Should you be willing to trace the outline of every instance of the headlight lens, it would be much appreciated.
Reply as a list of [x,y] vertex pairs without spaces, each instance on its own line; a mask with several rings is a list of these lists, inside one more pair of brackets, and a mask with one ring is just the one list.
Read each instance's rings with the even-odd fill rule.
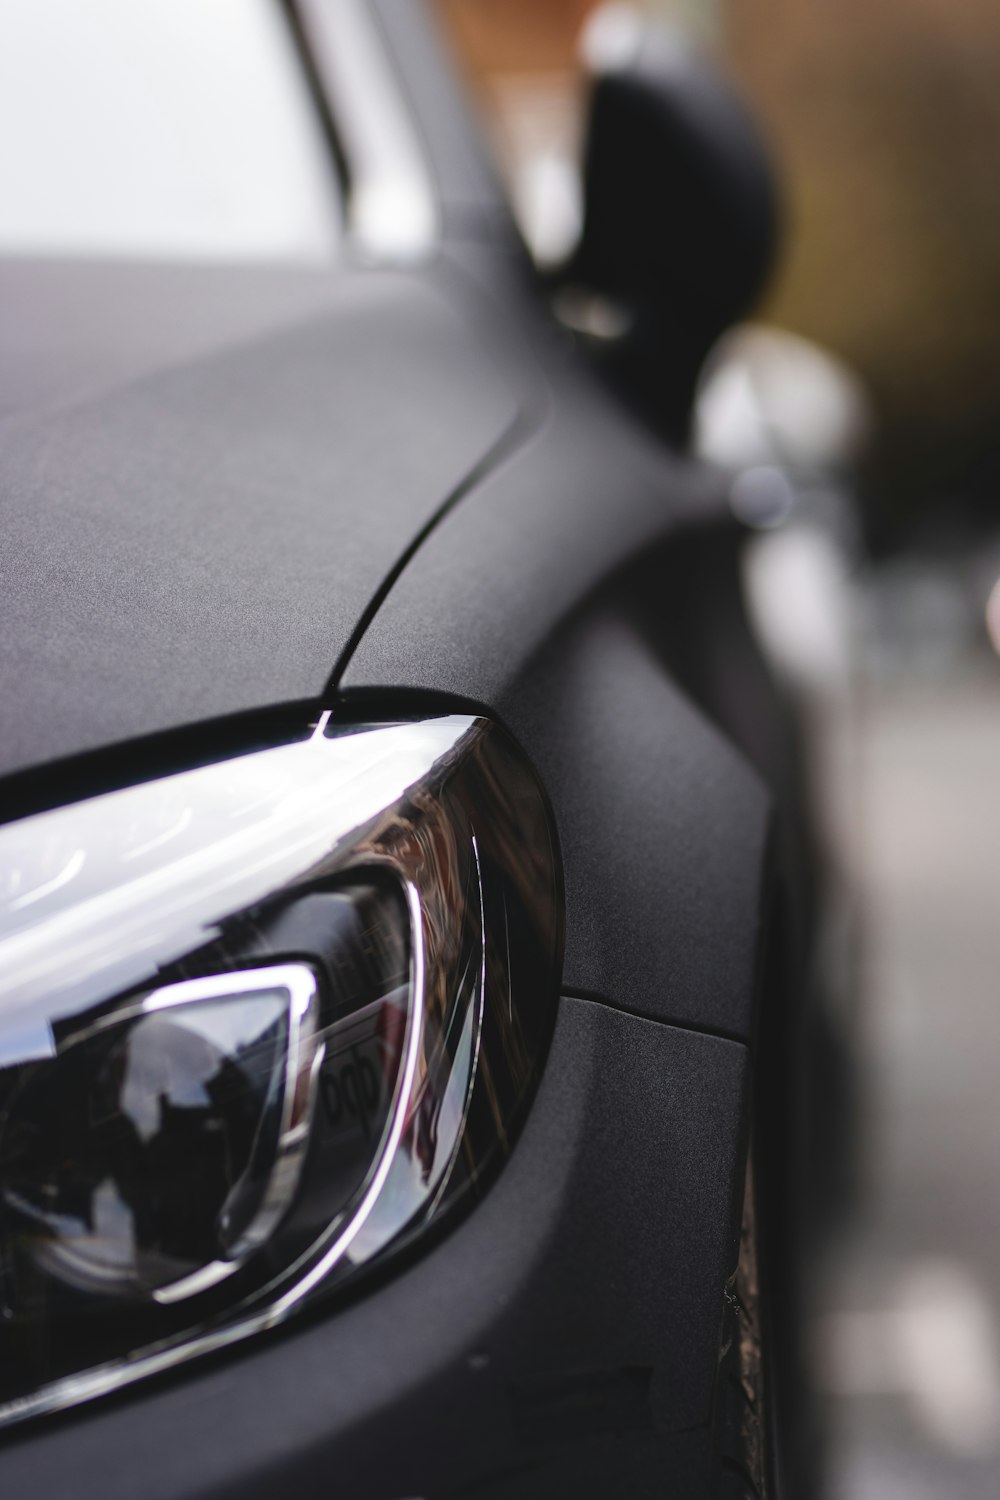
[[545,1052],[561,961],[561,909],[555,840],[538,783],[511,740],[486,719],[450,715],[406,723],[342,725],[326,716],[271,747],[84,799],[0,826],[0,1422],[67,1405],[269,1326],[411,1238],[481,1181],[508,1148]]

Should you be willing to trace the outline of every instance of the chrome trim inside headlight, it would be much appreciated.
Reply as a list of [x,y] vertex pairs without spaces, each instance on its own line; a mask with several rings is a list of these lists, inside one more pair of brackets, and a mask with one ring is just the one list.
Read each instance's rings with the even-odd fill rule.
[[451,714],[393,723],[338,723],[325,713],[316,724],[293,727],[272,746],[83,798],[0,825],[0,1424],[84,1400],[280,1323],[305,1301],[341,1286],[416,1236],[484,1182],[509,1149],[544,1058],[558,985],[563,934],[556,841],[544,797],[521,751],[489,719]]

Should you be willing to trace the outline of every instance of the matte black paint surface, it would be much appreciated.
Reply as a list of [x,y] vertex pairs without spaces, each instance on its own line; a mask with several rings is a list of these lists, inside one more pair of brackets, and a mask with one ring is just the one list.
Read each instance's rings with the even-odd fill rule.
[[[111,1500],[189,1500],[196,1496],[449,1495],[492,1473],[518,1471],[517,1495],[618,1495],[627,1477],[638,1494],[661,1492],[665,1472],[694,1494],[708,1475],[716,1352],[704,1331],[721,1327],[723,1282],[736,1263],[739,1156],[747,1052],[736,1044],[634,1019],[588,1001],[563,1000],[542,1086],[512,1159],[485,1199],[432,1253],[341,1314],[165,1388],[143,1391],[121,1408],[97,1407],[70,1423],[29,1434],[0,1454],[0,1485],[6,1493]],[[622,1409],[622,1371],[639,1372],[639,1400]],[[569,1421],[559,1393],[592,1409],[579,1422]]]
[[[287,280],[270,300],[261,287],[263,332],[251,333],[248,305],[221,301],[219,351],[206,352],[199,318],[213,292],[194,275],[118,283],[67,271],[82,297],[102,296],[107,337],[90,342],[94,365],[86,369],[72,325],[70,292],[62,293],[66,319],[48,349],[55,365],[76,341],[80,389],[117,375],[121,383],[81,401],[14,412],[0,427],[0,505],[4,542],[0,563],[0,702],[3,706],[0,773],[201,719],[321,695],[334,663],[386,574],[447,497],[510,427],[518,405],[489,354],[425,278],[339,272],[316,305],[315,277],[300,303]],[[39,297],[60,295],[47,275],[17,301],[1,359],[19,360]],[[168,368],[127,380],[125,371],[146,364],[149,350],[131,320],[143,305],[154,325],[186,323],[164,339]],[[40,395],[58,390],[37,358],[30,377]],[[275,308],[284,302],[292,322],[275,330]],[[93,331],[93,307],[78,314],[79,328]],[[16,384],[16,372],[0,380],[8,393]]]
[[[651,642],[632,619],[633,572],[687,528],[717,524],[720,485],[708,472],[678,460],[611,404],[600,388],[561,366],[549,343],[533,346],[549,377],[548,415],[543,429],[442,519],[395,582],[339,679],[342,692],[378,690],[386,703],[402,689],[421,689],[482,703],[505,722],[531,757],[551,797],[562,844],[567,906],[565,986],[604,997],[630,1011],[748,1039],[751,1033],[771,802],[754,771],[675,684]],[[671,599],[657,600],[662,631],[669,632]]]
[[159,264],[150,262],[0,259],[0,418],[78,402],[144,376],[254,340],[336,310],[339,275],[325,269],[293,269],[253,265]]

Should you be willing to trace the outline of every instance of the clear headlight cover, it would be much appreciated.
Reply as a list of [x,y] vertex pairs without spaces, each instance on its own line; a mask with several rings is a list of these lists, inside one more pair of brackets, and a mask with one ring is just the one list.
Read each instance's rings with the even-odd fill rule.
[[552,1021],[561,957],[561,901],[555,840],[539,784],[510,738],[486,719],[451,715],[403,723],[340,725],[324,715],[317,725],[290,726],[273,746],[84,798],[0,826],[0,1423],[74,1403],[270,1326],[407,1242],[483,1181],[509,1147],[538,1073]]

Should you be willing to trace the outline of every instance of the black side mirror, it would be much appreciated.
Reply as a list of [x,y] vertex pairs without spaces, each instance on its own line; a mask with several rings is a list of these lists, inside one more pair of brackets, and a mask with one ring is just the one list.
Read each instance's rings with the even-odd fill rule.
[[774,259],[778,238],[778,194],[770,160],[750,113],[709,63],[670,31],[613,6],[591,23],[589,54],[592,81],[584,160],[584,220],[581,240],[568,273],[573,281],[620,304],[628,314],[628,332],[606,348],[602,356],[609,374],[626,398],[660,429],[677,439],[686,435],[698,370],[717,336],[748,311],[762,291]]

